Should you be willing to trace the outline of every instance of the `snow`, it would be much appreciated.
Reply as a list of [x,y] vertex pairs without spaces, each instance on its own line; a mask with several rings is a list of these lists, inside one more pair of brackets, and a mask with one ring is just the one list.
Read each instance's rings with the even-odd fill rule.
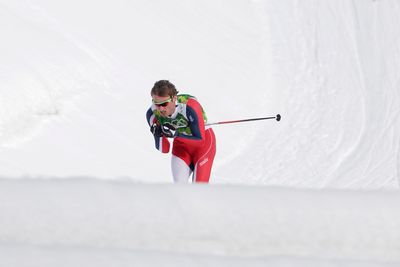
[[[392,262],[399,262],[400,234],[398,227],[400,220],[399,204],[400,198],[397,191],[359,191],[299,189],[258,186],[228,185],[205,185],[141,184],[127,180],[109,181],[85,178],[69,179],[0,179],[0,202],[1,218],[0,239],[2,256],[12,263],[3,266],[25,266],[32,263],[38,264],[44,259],[53,262],[73,255],[66,266],[74,266],[75,262],[88,261],[91,266],[99,266],[106,256],[122,266],[129,266],[132,262],[139,261],[141,266],[156,266],[161,259],[172,265],[182,261],[190,265],[204,261],[212,266],[236,264],[250,266],[270,263],[274,266],[290,266],[288,264],[303,264],[307,266],[337,266],[350,263],[362,266],[384,266]],[[14,256],[22,252],[29,254],[29,258],[19,258]]]
[[[184,266],[398,266],[400,262],[400,239],[398,203],[400,156],[400,73],[399,2],[395,0],[305,0],[220,0],[216,1],[172,0],[98,1],[0,0],[1,59],[0,76],[0,266]],[[182,93],[189,93],[199,98],[211,122],[282,114],[282,120],[214,126],[217,138],[217,153],[210,185],[172,185],[169,157],[156,151],[145,120],[145,113],[150,104],[149,90],[158,79],[171,79]]]

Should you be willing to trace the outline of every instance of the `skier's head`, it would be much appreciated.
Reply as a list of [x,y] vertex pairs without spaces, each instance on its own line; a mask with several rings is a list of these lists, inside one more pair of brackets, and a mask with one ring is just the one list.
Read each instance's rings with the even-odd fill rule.
[[155,95],[159,96],[166,97],[168,96],[172,98],[172,97],[177,96],[178,92],[174,84],[173,84],[167,80],[160,80],[155,83],[151,91],[151,96]]
[[178,92],[174,84],[173,84],[167,80],[160,80],[155,83],[151,91],[151,95],[153,103],[158,110],[160,111],[161,115],[167,117],[167,116],[171,116],[175,111],[175,107],[177,99],[177,96]]

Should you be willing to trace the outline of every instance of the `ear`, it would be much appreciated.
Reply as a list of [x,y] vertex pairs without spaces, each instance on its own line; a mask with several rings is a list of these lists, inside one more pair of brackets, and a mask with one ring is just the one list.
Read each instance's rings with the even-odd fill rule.
[[173,99],[174,103],[175,101],[175,104],[178,98],[177,96],[174,96]]

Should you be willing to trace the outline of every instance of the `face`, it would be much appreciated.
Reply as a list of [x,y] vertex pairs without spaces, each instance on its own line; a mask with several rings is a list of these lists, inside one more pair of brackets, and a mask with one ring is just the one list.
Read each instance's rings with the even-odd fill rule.
[[160,111],[161,115],[164,117],[168,117],[172,115],[175,111],[175,107],[177,98],[176,96],[172,97],[172,98],[168,96],[162,96],[152,95],[152,99],[154,106],[155,104],[156,109]]

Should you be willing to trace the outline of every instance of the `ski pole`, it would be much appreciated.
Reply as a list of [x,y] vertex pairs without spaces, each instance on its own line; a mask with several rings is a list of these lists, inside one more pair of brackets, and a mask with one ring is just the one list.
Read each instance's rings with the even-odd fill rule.
[[281,119],[281,115],[279,114],[275,115],[277,116],[267,117],[257,118],[245,119],[239,120],[223,121],[219,122],[207,123],[206,126],[222,124],[238,123],[243,122],[256,121],[260,120],[277,119],[275,120],[280,121]]

